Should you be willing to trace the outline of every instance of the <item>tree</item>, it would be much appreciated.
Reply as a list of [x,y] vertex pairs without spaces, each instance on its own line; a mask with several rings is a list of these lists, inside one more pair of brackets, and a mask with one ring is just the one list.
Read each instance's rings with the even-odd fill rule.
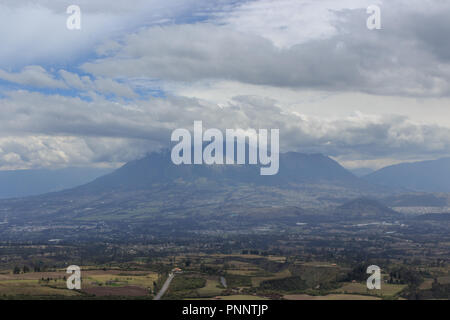
[[13,274],[20,274],[21,270],[18,266],[15,266],[13,270]]

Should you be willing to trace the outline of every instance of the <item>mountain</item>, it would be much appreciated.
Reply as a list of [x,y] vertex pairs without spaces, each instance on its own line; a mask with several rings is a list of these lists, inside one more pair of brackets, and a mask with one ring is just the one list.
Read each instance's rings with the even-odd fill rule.
[[10,221],[23,222],[34,220],[42,221],[65,222],[76,220],[103,221],[135,221],[141,219],[155,219],[178,218],[227,217],[237,214],[241,216],[267,216],[267,212],[279,212],[287,216],[298,216],[298,209],[281,211],[281,208],[327,208],[348,199],[354,198],[370,193],[373,188],[366,182],[356,177],[332,159],[320,154],[304,154],[291,152],[280,155],[280,169],[278,174],[273,176],[260,176],[260,165],[173,165],[169,151],[159,153],[153,153],[142,159],[130,162],[115,171],[82,186],[54,193],[21,199],[0,200],[0,219],[7,216]]
[[66,169],[46,170],[27,170],[5,171],[0,171],[0,199],[18,197],[22,197],[41,194],[58,191],[78,186],[89,182],[100,176],[110,173],[113,169],[91,168],[64,168]]
[[379,185],[406,189],[410,191],[427,192],[450,192],[450,158],[443,158],[443,159],[410,163],[404,163],[386,167],[366,176],[362,178],[370,183]]
[[362,177],[370,174],[376,171],[370,168],[355,168],[353,169],[349,169],[350,172],[354,174],[354,175],[358,177]]
[[77,189],[76,192],[103,192],[115,190],[139,190],[148,189],[158,184],[185,183],[189,184],[202,183],[209,183],[225,185],[250,184],[262,186],[275,186],[290,187],[302,184],[332,184],[355,189],[362,188],[369,189],[369,185],[352,174],[335,161],[321,154],[304,154],[292,152],[280,154],[280,165],[279,174],[272,176],[260,176],[260,165],[174,165],[171,160],[169,151],[160,153],[153,153],[142,159],[130,162],[113,172]]

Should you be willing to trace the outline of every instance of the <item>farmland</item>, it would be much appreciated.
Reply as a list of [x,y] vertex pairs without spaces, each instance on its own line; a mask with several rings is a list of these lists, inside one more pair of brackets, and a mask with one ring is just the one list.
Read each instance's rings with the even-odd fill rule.
[[[364,280],[359,280],[355,270],[348,266],[322,261],[306,261],[273,255],[266,256],[237,253],[235,254],[196,254],[161,257],[151,263],[143,262],[141,258],[131,260],[126,263],[111,264],[109,268],[102,266],[81,266],[82,278],[82,290],[68,290],[66,286],[67,274],[64,269],[50,269],[44,272],[4,270],[0,273],[0,298],[7,299],[31,298],[36,299],[101,299],[105,298],[124,299],[152,299],[167,277],[168,273],[176,266],[180,268],[163,299],[177,299],[254,300],[262,299],[293,300],[358,300],[403,299],[410,289],[410,284],[406,283],[398,284],[389,282],[389,273],[383,273],[381,290],[368,290]],[[430,273],[439,271],[438,281],[443,285],[448,284],[449,270],[441,267],[437,269],[429,268]],[[433,285],[430,278],[423,278],[419,289],[430,290]],[[225,279],[226,287],[222,284],[221,278]],[[397,267],[387,266],[396,272]],[[349,281],[349,277],[356,278]]]
[[[107,221],[90,232],[92,226],[60,230],[58,225],[53,229],[9,229],[11,238],[0,243],[0,299],[20,299],[29,297],[35,299],[145,299],[152,300],[162,287],[172,270],[180,268],[162,299],[170,300],[187,299],[223,299],[245,297],[255,299],[420,299],[445,299],[449,293],[450,265],[447,258],[450,252],[447,222],[417,221],[411,216],[402,222],[396,221],[381,223],[361,223],[315,220],[308,223],[294,223],[290,220],[278,220],[253,229],[236,226],[232,219],[223,221],[223,225],[232,229],[225,231],[193,230],[181,223],[174,223],[178,218],[174,215],[169,225],[156,232],[154,226],[143,221],[140,225],[128,224],[126,229]],[[80,265],[82,274],[82,289],[74,291],[66,289],[66,268],[70,265]],[[366,284],[368,276],[366,270],[369,265],[377,265],[382,269],[381,290],[368,290]],[[76,231],[76,238],[55,241]],[[14,238],[19,235],[27,241]],[[238,223],[246,224],[243,217]],[[159,223],[166,223],[162,218]]]

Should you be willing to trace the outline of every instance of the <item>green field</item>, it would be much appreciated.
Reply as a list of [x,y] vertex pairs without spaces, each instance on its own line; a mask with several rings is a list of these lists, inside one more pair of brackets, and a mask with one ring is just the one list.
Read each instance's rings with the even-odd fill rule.
[[[141,289],[140,293],[145,295],[153,290],[153,285],[158,279],[158,275],[153,272],[122,274],[119,270],[98,270],[94,271],[85,271],[82,275],[82,288],[80,291],[72,290],[68,290],[65,278],[68,275],[61,271],[51,272],[40,272],[20,274],[4,274],[0,275],[0,297],[34,297],[38,298],[53,297],[78,297],[110,295],[120,295],[123,291],[125,295],[133,291],[132,288]],[[96,289],[117,288],[116,292],[109,290],[98,290]],[[121,288],[128,289],[120,291]]]
[[390,284],[382,283],[380,290],[368,290],[366,283],[352,283],[350,282],[345,284],[340,288],[334,291],[337,293],[354,294],[361,294],[374,296],[385,297],[387,298],[396,296],[399,293],[407,286],[403,285]]
[[207,279],[206,285],[202,288],[198,289],[197,292],[200,297],[211,297],[218,296],[222,293],[224,289],[219,287],[220,285],[219,281],[217,280]]
[[4,280],[0,282],[0,296],[6,297],[9,296],[23,296],[28,297],[32,296],[39,297],[53,297],[58,296],[71,297],[81,295],[77,291],[73,291],[66,289],[56,287],[52,281],[49,285],[39,283],[39,280]]

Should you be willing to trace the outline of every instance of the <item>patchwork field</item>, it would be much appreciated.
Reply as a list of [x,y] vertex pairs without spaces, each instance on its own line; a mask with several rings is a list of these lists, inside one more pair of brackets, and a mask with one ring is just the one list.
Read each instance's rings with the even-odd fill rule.
[[[149,263],[144,261],[141,254],[136,260],[125,263],[118,263],[107,269],[100,265],[96,266],[91,264],[82,268],[82,289],[78,291],[67,290],[66,280],[69,275],[62,268],[55,271],[33,272],[31,268],[23,268],[4,269],[0,274],[0,299],[23,298],[44,299],[106,299],[110,297],[117,299],[153,299],[158,292],[158,299],[168,300],[199,299],[238,300],[282,299],[293,300],[363,300],[402,299],[407,298],[411,288],[411,284],[389,284],[382,281],[381,290],[368,290],[363,279],[367,276],[365,268],[352,268],[347,265],[317,260],[296,259],[277,256],[269,257],[245,254],[224,255],[182,254],[171,256],[164,256]],[[448,288],[450,277],[446,266],[433,267],[422,279],[419,274],[394,265],[383,273],[383,279],[398,283],[407,283],[408,279],[414,280],[425,299],[432,299],[435,292],[440,295],[436,297],[441,298]],[[54,270],[48,267],[43,270]],[[169,279],[168,285],[163,285]]]
[[112,296],[133,297],[148,296],[149,291],[141,287],[135,286],[122,286],[118,287],[90,287],[82,290],[86,293],[95,296],[103,297]]
[[38,272],[18,274],[0,274],[0,296],[6,297],[10,296],[39,297],[59,296],[64,297],[80,297],[84,295],[100,296],[145,296],[152,293],[154,284],[158,279],[158,274],[151,272],[129,272],[125,273],[119,270],[90,270],[83,271],[82,280],[82,291],[71,290],[67,290],[66,279],[69,275],[63,271],[51,272]]
[[366,283],[346,283],[340,289],[334,290],[338,293],[351,294],[359,294],[375,296],[384,297],[394,297],[407,286],[403,285],[391,284],[381,283],[381,290],[368,290]]
[[207,279],[206,285],[203,288],[197,289],[197,292],[200,297],[212,297],[220,295],[223,291],[224,289],[220,287],[220,284],[218,280]]
[[4,280],[0,282],[0,296],[6,297],[11,296],[19,296],[27,297],[25,296],[46,297],[58,297],[56,296],[71,297],[78,296],[81,294],[79,292],[70,290],[53,287],[53,283],[47,284],[43,284],[38,280]]
[[269,280],[279,279],[286,278],[291,276],[291,272],[287,269],[284,270],[279,272],[272,275],[273,276],[261,277],[252,277],[252,286],[257,287],[261,284],[262,281]]

